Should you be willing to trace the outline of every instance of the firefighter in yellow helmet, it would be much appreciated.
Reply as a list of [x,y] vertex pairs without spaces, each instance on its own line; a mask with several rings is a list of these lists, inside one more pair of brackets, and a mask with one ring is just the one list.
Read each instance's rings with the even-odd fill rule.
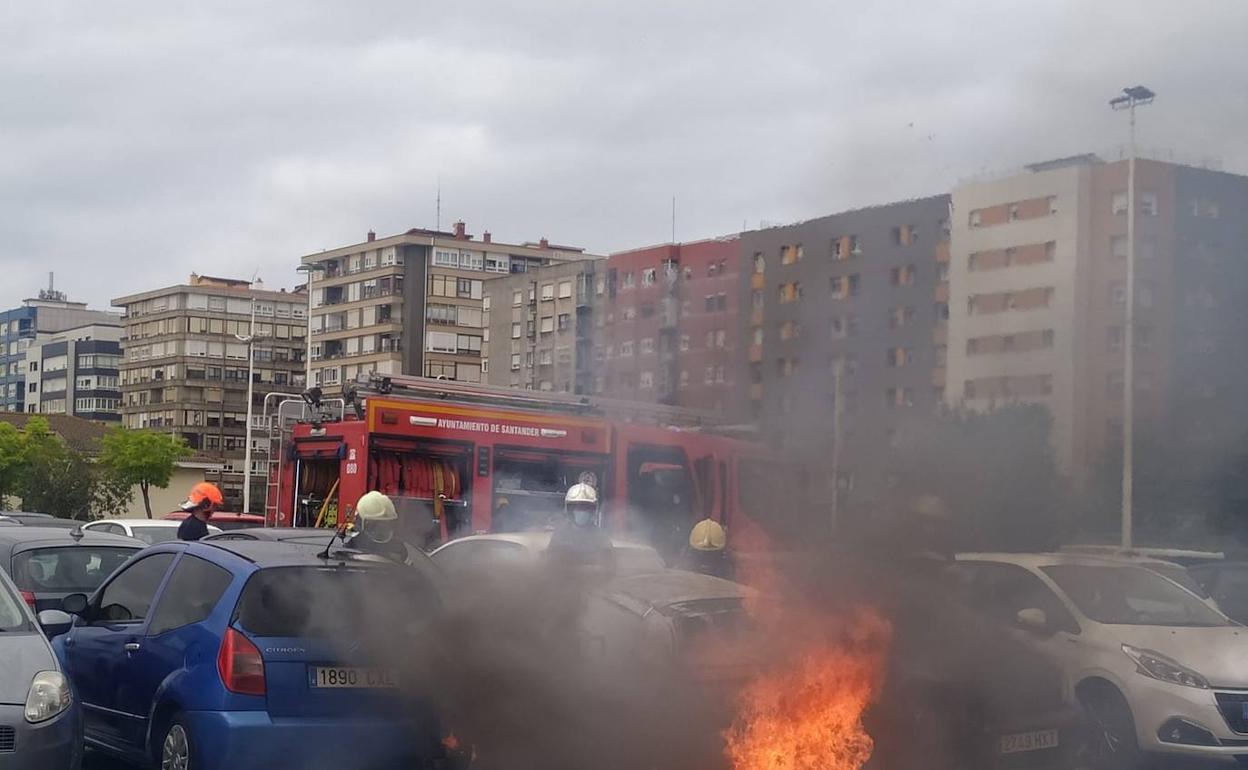
[[681,561],[681,565],[684,569],[726,579],[733,580],[734,570],[727,551],[727,538],[723,526],[709,517],[696,523],[691,530],[687,548]]
[[397,535],[398,516],[394,504],[390,498],[378,491],[370,491],[360,498],[357,504],[354,521],[351,527],[357,532],[350,544],[354,548],[376,554],[400,563],[407,562],[407,549]]

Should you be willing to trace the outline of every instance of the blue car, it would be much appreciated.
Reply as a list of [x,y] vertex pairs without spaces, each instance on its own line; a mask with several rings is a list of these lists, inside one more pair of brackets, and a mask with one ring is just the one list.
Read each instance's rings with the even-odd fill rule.
[[427,767],[440,760],[442,734],[433,711],[403,683],[402,658],[429,646],[419,640],[441,607],[433,587],[419,572],[355,553],[266,542],[168,542],[144,550],[116,572],[88,599],[83,593],[67,597],[63,606],[78,617],[55,639],[55,646],[80,698],[88,747],[133,762],[167,768],[202,770],[293,767],[320,768]]

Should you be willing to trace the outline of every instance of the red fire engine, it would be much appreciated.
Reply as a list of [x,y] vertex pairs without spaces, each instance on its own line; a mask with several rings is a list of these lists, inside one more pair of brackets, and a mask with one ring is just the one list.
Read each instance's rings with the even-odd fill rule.
[[273,427],[265,521],[271,526],[311,526],[335,522],[339,513],[348,514],[365,491],[377,489],[394,498],[406,537],[434,542],[477,532],[517,530],[550,524],[562,513],[564,494],[570,485],[586,479],[600,490],[602,525],[624,537],[649,540],[668,552],[682,544],[693,522],[708,516],[727,525],[738,548],[750,541],[760,519],[772,518],[780,495],[791,501],[808,480],[752,441],[730,436],[708,415],[657,405],[619,402],[561,394],[503,389],[422,378],[373,374],[348,385],[342,398],[324,399],[316,391],[280,403],[268,420]]

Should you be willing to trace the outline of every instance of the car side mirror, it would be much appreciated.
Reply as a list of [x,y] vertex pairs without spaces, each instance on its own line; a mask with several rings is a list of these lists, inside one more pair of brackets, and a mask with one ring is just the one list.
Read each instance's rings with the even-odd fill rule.
[[40,611],[37,617],[39,624],[46,636],[50,639],[68,632],[73,625],[73,617],[64,611],[52,609]]
[[88,597],[82,593],[74,593],[64,597],[61,602],[61,610],[66,614],[83,616],[89,605]]
[[1019,611],[1016,615],[1016,623],[1022,628],[1031,632],[1041,634],[1046,633],[1050,630],[1047,615],[1043,610],[1036,608],[1028,608]]

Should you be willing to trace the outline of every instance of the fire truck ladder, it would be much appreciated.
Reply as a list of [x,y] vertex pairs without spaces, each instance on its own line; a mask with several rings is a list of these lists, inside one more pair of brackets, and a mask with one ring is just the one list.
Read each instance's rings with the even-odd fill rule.
[[557,411],[575,414],[601,416],[626,422],[684,428],[709,428],[723,423],[723,419],[713,413],[672,406],[541,391],[522,390],[406,375],[380,375],[372,373],[360,375],[354,382],[348,381],[344,388],[344,397],[347,405],[362,409],[362,400],[372,396],[395,396],[430,401],[447,401],[500,406],[543,412]]
[[307,422],[330,422],[342,420],[346,404],[341,398],[325,399],[315,409],[305,399],[288,394],[275,392],[266,395],[263,406],[262,421],[268,432],[268,441],[258,451],[262,453],[266,462],[266,482],[265,509],[266,521],[276,521],[279,497],[279,487],[285,456],[284,448],[293,435],[293,427],[297,424]]

